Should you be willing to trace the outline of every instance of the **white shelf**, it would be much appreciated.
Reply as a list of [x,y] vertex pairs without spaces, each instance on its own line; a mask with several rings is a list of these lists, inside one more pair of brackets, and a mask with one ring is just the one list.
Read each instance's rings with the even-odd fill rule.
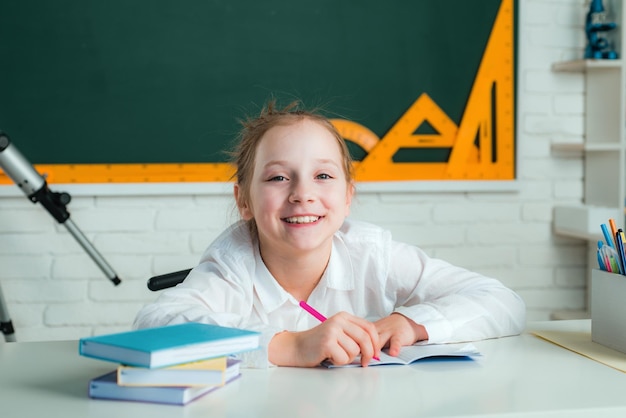
[[[553,63],[550,69],[557,73],[580,73],[584,79],[585,87],[584,142],[556,142],[550,145],[555,157],[582,157],[584,166],[583,193],[583,201],[577,206],[559,206],[554,208],[553,220],[554,232],[558,235],[587,241],[587,310],[590,306],[591,270],[597,266],[596,241],[603,239],[600,224],[607,224],[609,219],[613,218],[620,229],[625,227],[624,207],[626,194],[626,62],[622,59],[580,59]],[[617,23],[617,29],[610,33],[620,56],[626,53],[626,32],[622,29],[626,21],[626,9],[622,7],[625,0],[605,0]],[[555,312],[554,316],[562,319],[578,315],[588,315],[587,311],[576,312]]]
[[623,210],[616,208],[580,205],[575,206],[558,206],[554,208],[554,232],[560,235],[591,241],[596,241],[602,238],[600,226],[603,223],[607,223],[609,219],[620,219],[623,215]]

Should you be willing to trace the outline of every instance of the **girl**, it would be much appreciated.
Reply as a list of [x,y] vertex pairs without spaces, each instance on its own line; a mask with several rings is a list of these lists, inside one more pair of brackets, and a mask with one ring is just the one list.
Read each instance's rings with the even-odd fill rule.
[[[327,359],[338,365],[348,364],[360,354],[363,367],[386,346],[390,355],[397,355],[402,346],[425,340],[434,343],[467,341],[519,334],[525,323],[525,306],[520,297],[497,281],[429,257],[417,247],[393,241],[389,232],[375,226],[347,218],[354,192],[351,160],[345,143],[330,121],[318,114],[297,109],[297,102],[279,111],[271,101],[258,117],[244,122],[238,147],[235,151],[236,180],[234,197],[242,219],[223,232],[206,250],[199,265],[176,287],[163,291],[156,301],[139,311],[134,326],[140,328],[194,321],[262,331],[261,349],[241,355],[248,367],[265,367],[269,365],[312,367]],[[300,307],[299,301],[305,301],[329,318],[322,323]]]

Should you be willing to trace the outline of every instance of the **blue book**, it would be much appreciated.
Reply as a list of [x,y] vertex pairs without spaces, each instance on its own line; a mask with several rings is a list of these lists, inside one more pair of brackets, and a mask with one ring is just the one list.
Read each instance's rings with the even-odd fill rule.
[[[88,393],[91,398],[102,399],[147,402],[180,405],[184,405],[224,386],[225,385],[193,386],[186,387],[176,386],[163,387],[143,386],[124,386],[118,385],[116,379],[117,371],[113,371],[89,381]],[[227,384],[241,376],[241,374],[238,374],[225,382]]]
[[79,342],[79,354],[85,356],[132,366],[152,368],[163,367],[229,355],[259,348],[260,333],[253,331],[200,323],[184,323],[184,324],[142,329],[125,332],[82,338]]

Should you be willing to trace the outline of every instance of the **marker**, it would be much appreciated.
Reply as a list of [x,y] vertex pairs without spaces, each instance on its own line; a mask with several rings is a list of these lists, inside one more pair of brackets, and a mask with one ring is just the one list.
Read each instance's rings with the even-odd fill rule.
[[[310,314],[321,322],[323,322],[327,320],[327,318],[312,307],[307,303],[304,301],[300,301],[299,303],[300,307],[301,307]],[[374,355],[373,359],[379,361],[381,359],[375,356]]]
[[600,249],[598,249],[597,252],[598,263],[601,270],[607,271],[603,259]]
[[624,236],[624,232],[620,229],[618,229],[614,239],[617,243],[617,256],[621,271],[624,272],[626,271],[626,261],[624,258],[624,242],[626,238]]
[[617,248],[617,242],[614,240],[616,240],[617,230],[616,224],[614,219],[610,218],[608,221],[612,236],[615,244],[614,248]]
[[597,251],[599,263],[601,262],[601,269],[607,271],[607,272],[611,272],[611,267],[606,257],[605,251],[604,251],[607,246],[603,243],[605,242],[599,239],[598,244]]
[[611,251],[607,251],[608,254],[607,257],[611,266],[611,270],[612,272],[622,274],[622,272],[618,264],[617,257],[617,253],[615,253],[613,249],[607,246],[606,249]]
[[610,272],[608,273],[613,273],[613,266],[611,266],[611,261],[610,263],[609,258],[606,254],[606,252],[602,251],[602,255],[604,258],[604,263],[606,266],[606,271]]
[[601,224],[601,228],[607,245],[612,248],[616,248],[615,243],[609,232],[608,228],[606,224]]

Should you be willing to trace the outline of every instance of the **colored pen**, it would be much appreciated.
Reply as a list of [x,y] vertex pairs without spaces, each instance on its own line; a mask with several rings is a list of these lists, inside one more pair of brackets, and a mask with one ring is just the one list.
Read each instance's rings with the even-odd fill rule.
[[617,244],[616,239],[617,229],[616,224],[614,219],[610,218],[608,221],[612,236],[615,244],[614,248],[617,248]]
[[622,229],[618,229],[616,236],[617,249],[618,257],[618,262],[621,268],[621,272],[626,272],[626,262],[624,250],[625,237]]
[[606,254],[606,252],[602,251],[602,257],[604,257],[604,264],[606,267],[606,271],[610,272],[608,273],[613,273],[613,266],[611,266],[611,261],[610,263],[609,258]]
[[609,247],[616,248],[615,243],[610,233],[606,224],[601,224],[601,229],[605,239],[606,243]]
[[321,322],[323,322],[327,320],[327,318],[312,307],[309,305],[304,301],[300,301],[299,304],[302,308],[310,314]]
[[613,249],[607,246],[606,249],[611,251],[607,251],[607,256],[606,256],[609,261],[611,267],[611,271],[613,272],[622,274],[622,272],[618,263],[617,258],[617,253],[614,252]]
[[[323,322],[327,320],[327,318],[312,307],[307,303],[304,301],[300,301],[299,303],[300,307],[301,307],[310,314],[321,322]],[[373,359],[379,361],[381,359],[374,355]]]
[[597,255],[599,267],[602,270],[607,271],[606,267],[603,260],[603,257],[599,248],[598,247],[597,254]]
[[606,271],[611,272],[611,267],[606,257],[606,254],[604,250],[606,246],[602,240],[599,240],[597,244],[597,251],[599,263],[601,264],[601,269]]

